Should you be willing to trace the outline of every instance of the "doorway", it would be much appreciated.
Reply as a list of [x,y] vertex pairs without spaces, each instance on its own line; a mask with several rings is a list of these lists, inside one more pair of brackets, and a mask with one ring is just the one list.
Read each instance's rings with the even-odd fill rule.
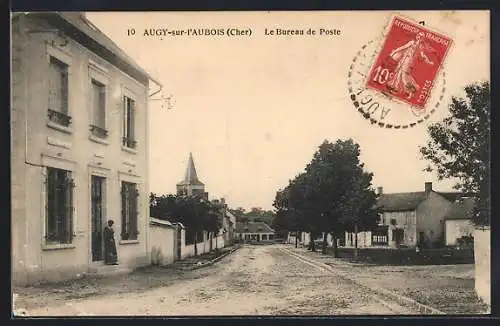
[[182,229],[178,224],[176,227],[176,260],[181,260],[181,256],[182,252],[181,253],[182,243]]
[[91,175],[91,236],[92,262],[103,261],[103,226],[104,216],[104,192],[105,178],[103,177]]

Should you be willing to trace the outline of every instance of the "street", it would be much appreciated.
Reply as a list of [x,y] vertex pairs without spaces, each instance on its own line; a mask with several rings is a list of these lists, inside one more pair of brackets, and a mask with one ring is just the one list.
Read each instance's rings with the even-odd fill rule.
[[318,266],[289,253],[283,245],[271,245],[269,246],[245,246],[216,264],[195,272],[202,273],[199,278],[181,277],[173,284],[140,292],[122,293],[69,300],[62,304],[37,308],[29,311],[28,316],[137,315],[175,316],[184,315],[340,315],[363,314],[410,314],[415,313],[395,303],[377,297],[364,288],[340,278]]

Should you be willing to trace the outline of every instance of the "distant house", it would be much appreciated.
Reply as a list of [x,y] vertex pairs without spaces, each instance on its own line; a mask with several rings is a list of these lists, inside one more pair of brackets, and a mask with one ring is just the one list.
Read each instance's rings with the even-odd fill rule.
[[236,238],[241,241],[250,242],[257,242],[273,240],[275,232],[270,226],[263,222],[249,222],[247,223],[237,223],[236,232]]
[[[381,219],[377,228],[369,232],[370,241],[363,241],[367,246],[390,247],[414,247],[418,245],[422,247],[429,247],[443,245],[444,241],[445,218],[453,208],[455,201],[464,195],[458,192],[438,192],[433,190],[431,181],[425,183],[424,191],[418,192],[392,193],[383,194],[382,187],[379,187],[379,197],[377,205],[382,209]],[[354,242],[353,233],[346,233],[346,247],[354,246]],[[366,239],[366,233],[362,235]]]
[[471,220],[471,215],[474,208],[474,200],[471,198],[466,198],[454,202],[451,209],[444,218],[445,222],[445,244],[448,246],[452,246],[457,245],[457,240],[465,236],[472,236],[474,233],[474,226]]

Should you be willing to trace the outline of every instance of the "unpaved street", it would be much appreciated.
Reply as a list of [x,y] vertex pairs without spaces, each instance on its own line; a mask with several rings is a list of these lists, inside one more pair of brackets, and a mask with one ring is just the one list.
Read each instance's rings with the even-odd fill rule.
[[27,315],[34,316],[91,315],[160,315],[166,316],[185,315],[334,315],[357,314],[410,314],[415,313],[395,303],[377,297],[368,291],[325,270],[291,255],[285,251],[281,245],[245,246],[213,266],[203,268],[203,277],[195,278],[191,277],[179,278],[172,284],[144,291],[89,297],[83,299],[69,300],[62,304],[30,309]]

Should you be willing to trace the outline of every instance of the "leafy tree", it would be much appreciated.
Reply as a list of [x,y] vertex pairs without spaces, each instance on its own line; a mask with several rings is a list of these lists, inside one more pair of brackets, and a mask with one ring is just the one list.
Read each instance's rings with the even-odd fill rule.
[[436,171],[439,179],[452,178],[456,179],[455,189],[471,194],[476,198],[476,205],[472,215],[473,222],[477,225],[490,225],[490,108],[491,104],[490,97],[490,82],[483,82],[469,85],[465,87],[465,97],[453,97],[449,107],[450,115],[439,122],[428,126],[428,132],[430,139],[425,146],[419,148],[422,157],[430,162],[425,171]]
[[377,223],[378,214],[370,209],[375,205],[376,196],[371,187],[372,174],[364,171],[364,164],[359,161],[360,147],[351,139],[346,140],[338,140],[334,143],[325,140],[319,147],[312,160],[306,167],[306,172],[309,185],[306,197],[310,204],[314,229],[323,233],[323,253],[326,253],[328,232],[332,235],[335,256],[337,254],[337,240],[349,226],[354,226],[356,232],[359,226],[369,227]]

